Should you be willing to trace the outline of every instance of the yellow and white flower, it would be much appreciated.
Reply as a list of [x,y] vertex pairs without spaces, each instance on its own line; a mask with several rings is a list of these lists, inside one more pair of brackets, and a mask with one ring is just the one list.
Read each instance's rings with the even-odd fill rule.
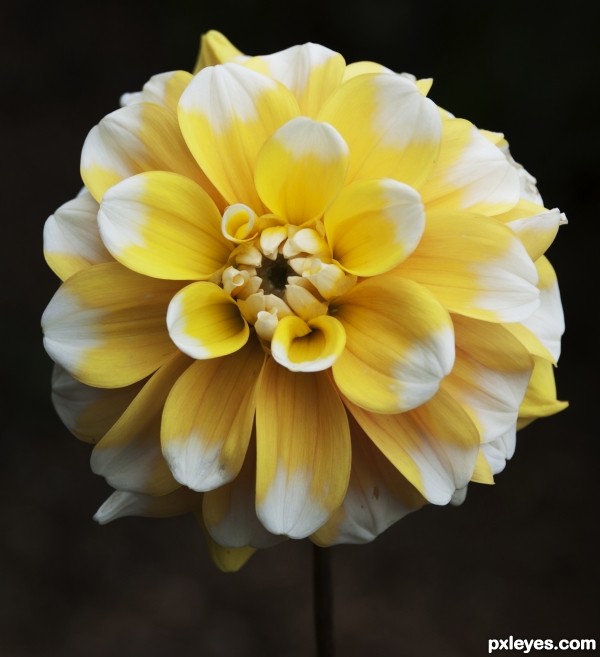
[[481,130],[437,107],[426,95],[431,84],[365,61],[347,65],[340,54],[311,43],[263,57],[246,57],[217,32],[205,34],[196,71],[158,74],[91,130],[82,150],[81,169],[85,189],[48,219],[44,235],[46,261],[63,281],[43,316],[46,350],[56,362],[53,401],[64,423],[81,439],[94,444],[91,468],[117,490],[96,513],[100,523],[131,514],[158,516],[195,511],[205,528],[214,559],[223,569],[237,569],[255,549],[287,538],[310,538],[319,545],[369,541],[409,512],[428,502],[439,504],[460,500],[469,481],[490,482],[514,451],[516,429],[566,406],[557,400],[553,374],[564,326],[556,276],[544,254],[565,217],[544,207],[530,175],[512,160],[503,136]]

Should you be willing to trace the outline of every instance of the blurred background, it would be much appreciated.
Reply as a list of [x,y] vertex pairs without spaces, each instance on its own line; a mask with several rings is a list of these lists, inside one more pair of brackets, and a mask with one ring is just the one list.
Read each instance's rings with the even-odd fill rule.
[[598,67],[600,63],[596,17],[577,0],[551,10],[548,3],[505,0],[501,3],[430,0],[315,1],[285,4],[271,0],[160,3],[5,0],[0,9],[1,216],[5,227],[2,267],[2,334],[4,374],[0,474],[0,657],[159,657],[164,655],[226,657],[296,657],[313,655],[309,542],[293,542],[256,554],[238,575],[222,575],[211,563],[198,528],[190,517],[162,520],[128,518],[100,528],[91,517],[110,491],[89,469],[89,447],[70,436],[54,414],[49,399],[51,363],[43,351],[38,318],[59,283],[42,259],[42,227],[47,216],[79,190],[79,152],[88,130],[117,105],[121,92],[138,90],[153,73],[193,67],[200,34],[212,28],[221,30],[245,53],[262,54],[311,40],[341,51],[348,62],[367,58],[435,81],[430,96],[442,106],[482,127],[506,133],[515,158],[536,176],[548,208],[558,206],[570,217],[548,254],[559,275],[567,321],[563,355],[557,373],[559,396],[570,401],[570,409],[522,431],[515,457],[493,487],[473,485],[462,508],[427,508],[401,521],[370,545],[333,548],[337,643],[340,656],[468,657],[486,654],[488,638],[600,638],[598,623],[598,346],[596,250],[598,242]]

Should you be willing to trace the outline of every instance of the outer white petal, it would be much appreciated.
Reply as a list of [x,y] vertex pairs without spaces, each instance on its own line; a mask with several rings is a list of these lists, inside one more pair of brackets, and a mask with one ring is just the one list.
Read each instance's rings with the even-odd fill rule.
[[59,365],[55,365],[52,378],[52,402],[59,417],[69,430],[81,440],[94,444],[112,427],[141,389],[143,382],[139,382],[126,387],[114,388],[99,388],[86,385],[78,381]]
[[330,520],[310,538],[319,545],[347,543],[361,544],[371,541],[393,524],[411,512],[423,506],[425,500],[416,490],[385,457],[351,417],[353,458],[349,485],[343,504],[333,515]]
[[540,304],[538,309],[521,323],[535,334],[549,351],[557,362],[561,351],[561,337],[565,330],[565,322],[558,282],[553,268],[544,256],[535,263],[540,276]]
[[543,206],[543,200],[536,186],[537,182],[536,178],[532,175],[519,163],[515,161],[510,152],[508,143],[504,142],[500,147],[510,165],[511,165],[516,172],[518,177],[520,190],[520,197]]
[[105,247],[100,236],[97,221],[99,205],[84,188],[78,196],[59,207],[54,214],[49,217],[45,224],[43,237],[44,245],[44,254],[49,265],[58,276],[63,280],[79,270],[98,263],[111,261],[112,257]]
[[202,502],[202,495],[181,487],[172,493],[158,497],[136,493],[121,491],[116,491],[103,503],[94,516],[94,520],[102,525],[122,517],[131,516],[160,517],[167,517],[185,514],[199,508]]
[[511,459],[514,453],[516,445],[516,427],[514,427],[493,441],[481,445],[481,450],[490,466],[494,475],[499,473],[504,469],[507,460]]

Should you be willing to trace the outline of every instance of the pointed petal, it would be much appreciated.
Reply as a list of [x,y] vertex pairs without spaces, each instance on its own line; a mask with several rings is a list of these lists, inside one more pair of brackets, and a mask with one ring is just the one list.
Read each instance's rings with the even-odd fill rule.
[[544,359],[536,358],[533,372],[526,394],[519,410],[518,429],[522,428],[538,418],[553,415],[567,408],[568,402],[558,401],[554,373],[554,369],[551,363]]
[[536,335],[529,329],[520,323],[509,323],[503,325],[524,347],[531,356],[536,356],[547,360],[556,366],[556,360]]
[[407,258],[415,249],[422,235],[425,224],[424,210],[419,194],[409,186],[391,179],[358,181],[344,188],[331,207],[326,211],[324,219],[325,230],[333,256],[347,272],[360,276],[372,276],[388,271]]
[[179,483],[174,479],[161,451],[160,433],[161,417],[166,398],[175,382],[189,364],[189,359],[178,352],[150,378],[139,393],[121,416],[94,448],[91,458],[91,467],[94,473],[104,477],[109,485],[116,489],[152,495],[165,495],[179,488]]
[[203,503],[203,516],[207,531],[212,538],[220,545],[235,548],[250,546],[258,548],[266,548],[277,544],[284,540],[282,536],[276,536],[268,532],[260,522],[256,514],[255,494],[256,486],[256,446],[254,440],[249,447],[242,469],[239,474],[233,481],[218,488],[205,493]]
[[535,311],[539,304],[539,293],[536,287],[538,276],[534,265],[518,238],[503,224],[482,215],[436,211],[427,214],[425,232],[415,252],[395,270],[394,274],[411,279],[429,288],[449,311],[487,321],[498,322],[520,321]]
[[179,123],[188,147],[203,170],[228,203],[244,203],[261,214],[262,206],[254,188],[253,173],[258,152],[265,142],[279,127],[299,113],[296,101],[286,88],[269,78],[236,64],[226,64],[219,66],[205,68],[196,75],[181,97],[179,105]]
[[113,112],[105,117],[89,133],[83,146],[81,160],[81,173],[84,183],[96,200],[100,202],[106,190],[121,180],[144,171],[162,170],[176,172],[196,180],[202,185],[203,178],[202,174],[188,150],[183,139],[175,116],[167,109],[153,103],[134,103]]
[[167,332],[165,318],[169,302],[181,284],[148,278],[132,272],[114,262],[96,265],[73,275],[57,291],[43,314],[44,345],[50,357],[87,385],[110,388],[127,386],[149,375],[169,359],[176,349]]
[[442,139],[439,157],[421,191],[424,203],[430,209],[466,210],[492,216],[504,212],[514,206],[519,199],[519,180],[516,170],[509,163],[501,150],[484,137],[476,127],[463,119],[450,118],[442,121]]
[[337,131],[328,125],[302,116],[288,122],[273,134],[259,152],[254,179],[259,196],[265,205],[275,214],[286,219],[290,223],[298,225],[320,217],[339,192],[343,184],[348,164],[348,147]]
[[161,496],[155,496],[123,491],[116,491],[103,503],[94,516],[94,520],[103,525],[116,519],[129,516],[156,517],[155,518],[176,516],[188,513],[200,507],[202,502],[202,495],[182,487],[171,493]]
[[538,260],[546,251],[549,248],[557,234],[560,224],[566,221],[565,215],[555,208],[549,211],[544,211],[538,214],[514,220],[506,223],[518,236],[523,243],[529,255],[534,262]]
[[540,304],[538,309],[522,322],[542,343],[549,351],[554,361],[558,361],[561,350],[561,338],[565,330],[565,324],[560,292],[556,275],[552,266],[545,256],[534,262],[539,276]]
[[456,490],[467,486],[473,472],[479,448],[479,433],[466,412],[445,391],[441,390],[430,401],[411,411],[395,415],[372,413],[346,402],[351,413],[376,446],[421,494],[430,502],[436,504],[448,504]]
[[365,279],[335,304],[334,316],[343,324],[347,336],[346,349],[333,365],[334,379],[341,391],[356,404],[379,413],[403,412],[424,403],[436,393],[441,379],[450,372],[454,359],[454,336],[449,315],[428,291],[410,281],[387,275]]
[[237,548],[231,548],[220,546],[206,532],[205,537],[210,555],[214,563],[222,572],[229,573],[233,573],[239,571],[255,553],[256,549],[248,546]]
[[59,365],[54,365],[52,380],[52,401],[55,409],[61,420],[76,437],[85,442],[96,444],[102,437],[114,424],[141,390],[143,382],[139,382],[125,387],[111,389],[88,386],[76,380],[63,368]]
[[175,115],[177,114],[177,106],[182,93],[191,81],[193,76],[189,72],[179,70],[158,74],[153,76],[144,85],[140,98],[141,102],[146,102],[160,105],[168,109]]
[[306,322],[299,317],[292,315],[283,318],[279,321],[272,338],[271,345],[272,356],[279,364],[293,372],[314,372],[327,369],[335,362],[344,349],[346,338],[344,328],[340,321],[331,316],[322,315]]
[[342,506],[333,515],[327,523],[311,536],[311,540],[319,545],[328,545],[344,543],[365,543],[371,541],[393,524],[409,513],[421,507],[426,501],[417,491],[383,455],[351,416],[350,419],[352,442],[352,466],[348,490]]
[[242,61],[248,58],[243,53],[232,44],[223,34],[216,30],[210,30],[201,36],[200,47],[196,64],[194,68],[194,74],[199,72],[201,69],[231,61]]
[[311,117],[315,117],[326,100],[341,82],[345,67],[345,61],[341,55],[323,46],[312,43],[301,44],[270,55],[255,57],[247,60],[244,65],[269,76],[279,81],[292,91],[297,100],[302,115]]
[[495,219],[504,223],[508,223],[518,219],[521,219],[525,217],[531,217],[548,211],[543,206],[521,198],[513,207],[505,212],[495,215]]
[[255,408],[255,389],[264,359],[264,353],[256,340],[252,339],[243,347],[235,353],[225,357],[199,361],[190,366],[173,387],[164,409],[161,436],[163,453],[175,478],[182,484],[197,491],[211,490],[232,480],[240,472],[251,435]]
[[433,166],[439,150],[441,135],[441,121],[436,105],[421,94],[415,83],[403,76],[384,73],[361,75],[348,80],[338,88],[325,104],[318,116],[319,120],[331,123],[340,133],[350,148],[351,157],[348,180],[376,178],[392,178],[418,188],[426,178]]
[[44,254],[47,263],[54,272],[63,280],[80,270],[88,268],[92,265],[111,261],[112,257],[103,244],[99,233],[97,221],[98,204],[87,191],[83,190],[77,197],[59,207],[46,221],[43,234]]
[[294,373],[280,366],[273,359],[267,359],[258,392],[256,422],[257,446],[257,514],[263,525],[273,534],[284,534],[294,538],[304,538],[319,528],[342,502],[347,488],[350,471],[351,451],[348,422],[345,410],[330,379],[324,372],[312,373]]
[[168,172],[154,171],[140,174],[121,181],[106,192],[100,207],[98,221],[104,242],[109,250],[118,261],[134,271],[160,279],[191,280],[208,278],[225,265],[232,247],[221,233],[221,215],[211,198],[198,184],[183,176]]
[[167,312],[167,324],[170,337],[181,350],[196,359],[213,358],[230,354],[241,348],[249,338],[249,327],[241,315],[236,303],[225,291],[214,283],[199,282],[190,284],[178,292],[172,299]]
[[[486,459],[482,450],[480,449],[478,453],[474,469],[472,474],[471,481],[477,483],[489,485],[495,484],[492,470],[490,465]],[[456,492],[450,504],[457,505],[456,497],[457,498]],[[512,431],[516,434],[516,427],[513,427]],[[465,500],[460,500],[458,504],[460,504]],[[460,499],[460,495],[457,497]]]

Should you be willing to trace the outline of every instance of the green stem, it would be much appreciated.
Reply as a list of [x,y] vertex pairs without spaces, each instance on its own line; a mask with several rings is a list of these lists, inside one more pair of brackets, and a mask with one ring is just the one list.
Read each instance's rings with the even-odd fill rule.
[[313,545],[313,579],[314,613],[317,653],[317,657],[334,657],[335,652],[333,634],[333,598],[331,568],[331,548],[323,548]]

